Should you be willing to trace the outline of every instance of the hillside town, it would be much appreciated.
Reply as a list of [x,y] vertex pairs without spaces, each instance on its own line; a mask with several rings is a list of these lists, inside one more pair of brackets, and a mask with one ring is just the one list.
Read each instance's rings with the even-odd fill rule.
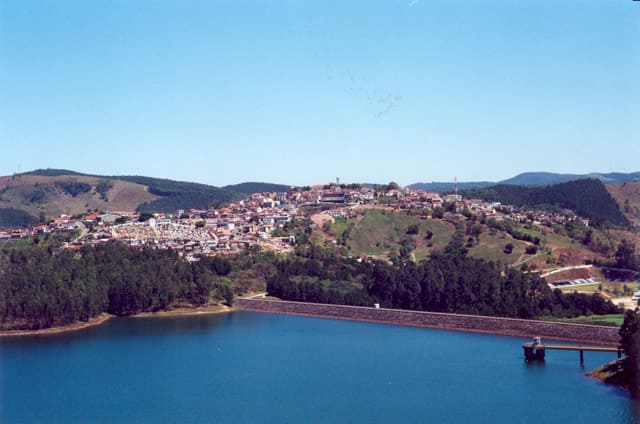
[[497,221],[506,220],[537,225],[561,224],[571,220],[589,227],[589,220],[577,216],[571,211],[554,212],[520,209],[495,202],[486,202],[479,199],[465,199],[458,193],[445,195],[399,187],[395,184],[379,187],[352,185],[347,186],[334,183],[300,188],[292,188],[286,192],[273,192],[255,193],[240,201],[220,208],[204,210],[199,209],[179,210],[172,214],[158,213],[140,213],[133,211],[94,211],[78,216],[62,215],[44,223],[32,227],[0,232],[0,240],[9,240],[43,234],[79,231],[79,236],[73,241],[65,244],[66,249],[77,249],[86,244],[95,244],[115,240],[134,246],[151,246],[161,249],[172,249],[192,260],[199,255],[233,254],[253,245],[278,252],[289,252],[295,244],[295,237],[283,230],[287,224],[299,219],[307,219],[313,214],[323,214],[335,217],[349,217],[366,208],[379,208],[416,213],[425,219],[442,218],[455,220],[475,215],[491,218]]

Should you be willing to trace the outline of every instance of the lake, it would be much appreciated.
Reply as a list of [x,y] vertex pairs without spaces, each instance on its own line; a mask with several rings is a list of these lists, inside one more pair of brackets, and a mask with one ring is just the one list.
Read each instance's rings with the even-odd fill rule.
[[145,318],[117,318],[99,326],[72,333],[0,339],[0,415],[2,423],[57,422],[102,422],[329,423],[389,423],[408,422],[459,423],[463,422],[520,423],[560,422],[569,423],[636,423],[640,408],[626,393],[584,376],[585,372],[617,357],[614,353],[585,352],[585,367],[580,366],[578,352],[548,351],[545,363],[525,364],[521,347],[524,339],[378,324],[240,311],[221,315]]

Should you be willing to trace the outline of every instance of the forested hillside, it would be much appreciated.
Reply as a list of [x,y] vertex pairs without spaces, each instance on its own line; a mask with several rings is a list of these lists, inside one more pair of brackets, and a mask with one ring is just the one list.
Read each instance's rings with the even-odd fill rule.
[[0,329],[36,329],[69,324],[79,320],[85,321],[104,312],[116,315],[129,315],[141,312],[166,310],[179,301],[197,306],[212,301],[233,302],[233,295],[266,287],[269,293],[287,300],[370,306],[377,302],[385,307],[528,318],[547,316],[566,317],[595,314],[619,313],[618,307],[601,297],[581,294],[564,294],[558,290],[552,291],[541,278],[512,269],[506,269],[491,262],[467,257],[459,251],[436,253],[418,265],[410,261],[401,261],[392,265],[384,261],[362,262],[341,256],[337,250],[310,245],[299,246],[295,254],[283,256],[253,248],[235,256],[206,258],[190,263],[171,251],[129,247],[116,243],[87,247],[78,252],[59,251],[52,245],[43,245],[35,241],[30,246],[3,244],[0,253]]
[[603,183],[595,179],[585,179],[541,187],[530,187],[510,185],[498,185],[480,189],[465,190],[460,193],[466,198],[478,198],[488,201],[500,202],[507,205],[520,206],[526,206],[534,208],[552,208],[559,209],[564,208],[573,210],[578,215],[589,218],[596,223],[607,221],[622,225],[628,225],[628,221],[620,210],[616,202],[609,193]]
[[564,294],[558,290],[552,291],[543,279],[514,269],[504,269],[491,262],[470,258],[455,252],[436,253],[418,265],[410,260],[391,265],[383,261],[359,262],[334,256],[310,246],[299,251],[297,256],[284,257],[277,260],[276,265],[277,272],[269,279],[267,289],[270,294],[287,300],[368,306],[378,302],[384,307],[443,312],[449,312],[523,318],[537,318],[545,316],[566,317],[595,314],[620,313],[619,307],[601,297],[576,293]]
[[64,325],[79,321],[85,321],[104,312],[116,315],[129,315],[141,312],[165,310],[174,302],[180,300],[197,306],[205,304],[211,296],[215,299],[232,301],[231,287],[215,280],[215,268],[205,261],[190,263],[180,258],[174,252],[149,248],[135,249],[114,242],[91,248],[84,248],[79,256],[72,252],[57,251],[51,246],[46,248],[35,246],[12,248],[5,246],[0,253],[0,329],[37,329]]
[[16,227],[20,227],[32,225],[38,220],[35,217],[24,211],[19,209],[11,208],[0,208],[0,228],[6,227],[7,228]]
[[238,193],[251,194],[255,193],[268,192],[285,192],[289,190],[291,186],[279,184],[264,183],[258,182],[248,182],[232,185],[224,186],[223,189],[232,191]]
[[148,187],[150,193],[161,197],[158,199],[143,204],[138,207],[138,211],[143,212],[162,212],[169,213],[174,212],[179,209],[189,209],[193,208],[206,209],[211,206],[243,198],[243,194],[229,190],[219,188],[203,184],[185,182],[181,182],[170,180],[136,176],[124,176],[118,178],[144,185]]

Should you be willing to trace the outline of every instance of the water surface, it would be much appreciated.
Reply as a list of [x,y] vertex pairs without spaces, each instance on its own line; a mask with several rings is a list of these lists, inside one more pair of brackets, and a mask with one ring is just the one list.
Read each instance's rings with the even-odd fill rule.
[[3,422],[210,422],[222,423],[255,422],[299,423],[306,422],[348,423],[409,422],[457,423],[464,422],[520,423],[547,422],[584,423],[635,423],[640,409],[621,391],[584,376],[584,372],[616,357],[612,353],[585,352],[585,365],[581,368],[577,352],[551,351],[545,364],[526,364],[522,358],[522,339],[357,322],[245,312],[220,315],[162,318],[117,318],[99,326],[73,333],[0,339],[0,414]]

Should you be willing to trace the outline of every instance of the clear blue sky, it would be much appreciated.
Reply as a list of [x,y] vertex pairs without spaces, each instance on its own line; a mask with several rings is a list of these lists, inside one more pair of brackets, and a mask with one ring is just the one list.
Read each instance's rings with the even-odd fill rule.
[[499,180],[530,170],[579,173],[640,170],[640,3],[629,0],[538,0],[274,1],[57,1],[1,0],[0,5],[0,175],[40,168],[64,168],[99,174],[140,174],[221,185],[253,180],[293,184],[324,183],[340,176],[344,182],[397,182],[404,185],[418,181]]

